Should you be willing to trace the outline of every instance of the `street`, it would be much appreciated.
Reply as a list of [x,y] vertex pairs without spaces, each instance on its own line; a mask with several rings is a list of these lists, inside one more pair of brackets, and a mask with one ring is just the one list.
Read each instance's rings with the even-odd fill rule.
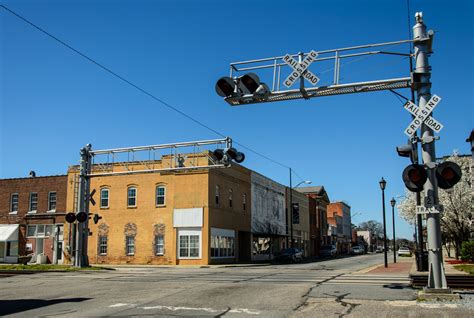
[[[383,254],[373,254],[308,263],[275,265],[195,268],[161,267],[120,267],[113,271],[96,271],[61,273],[40,273],[28,275],[0,276],[0,314],[18,317],[45,316],[139,316],[143,315],[160,316],[251,316],[274,317],[327,315],[341,317],[353,311],[369,310],[370,306],[360,306],[378,301],[381,314],[386,307],[388,317],[393,310],[413,310],[415,293],[408,285],[409,281],[407,275],[368,275],[365,270],[383,263]],[[375,314],[369,311],[366,316]],[[430,310],[421,308],[417,310]]]

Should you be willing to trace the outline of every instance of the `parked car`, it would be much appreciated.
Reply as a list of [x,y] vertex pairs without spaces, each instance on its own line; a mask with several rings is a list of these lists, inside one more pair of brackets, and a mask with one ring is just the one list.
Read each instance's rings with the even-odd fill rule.
[[337,250],[335,246],[336,245],[323,245],[325,246],[321,246],[319,255],[321,256],[319,257],[333,257],[337,255]]
[[397,253],[399,257],[400,256],[412,256],[412,254],[411,250],[407,247],[400,247]]
[[351,249],[351,254],[356,255],[360,255],[364,254],[365,251],[363,247],[359,246],[353,246]]
[[375,252],[378,253],[382,253],[384,250],[383,246],[379,246],[377,247]]
[[278,258],[279,261],[290,261],[295,262],[304,260],[303,259],[303,254],[301,250],[296,248],[288,248],[283,250],[282,250]]

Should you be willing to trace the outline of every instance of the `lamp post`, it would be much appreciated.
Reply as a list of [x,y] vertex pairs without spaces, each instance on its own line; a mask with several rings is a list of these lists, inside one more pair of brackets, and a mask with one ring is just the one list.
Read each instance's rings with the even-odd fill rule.
[[393,245],[394,259],[394,263],[396,263],[396,253],[397,255],[396,248],[396,243],[395,226],[394,208],[395,207],[396,201],[393,197],[390,202],[392,207],[392,215],[393,233]]
[[386,186],[386,182],[383,177],[382,178],[379,182],[380,187],[382,191],[382,200],[383,214],[383,218],[384,238],[384,265],[386,269],[388,267],[387,250],[386,231],[386,226],[385,207],[385,198],[384,191]]
[[294,247],[293,227],[293,210],[292,193],[294,188],[296,188],[303,183],[307,184],[311,184],[313,182],[309,181],[303,181],[299,183],[294,187],[292,187],[292,170],[293,169],[289,168],[290,186],[289,201],[289,207],[287,210],[290,216],[289,221],[290,219],[290,247]]

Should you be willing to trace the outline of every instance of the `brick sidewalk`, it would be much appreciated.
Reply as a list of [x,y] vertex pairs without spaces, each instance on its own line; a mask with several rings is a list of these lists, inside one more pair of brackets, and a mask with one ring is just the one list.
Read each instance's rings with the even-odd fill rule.
[[383,264],[367,272],[367,274],[404,274],[409,275],[410,272],[412,268],[414,261],[415,260],[408,260],[399,261],[396,263],[389,263],[387,268],[385,268]]

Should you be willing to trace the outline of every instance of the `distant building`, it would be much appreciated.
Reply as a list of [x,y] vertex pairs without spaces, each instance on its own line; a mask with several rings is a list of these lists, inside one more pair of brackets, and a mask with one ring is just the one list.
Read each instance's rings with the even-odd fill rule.
[[350,250],[350,246],[352,238],[351,219],[351,208],[346,202],[342,201],[335,202],[331,202],[327,207],[328,225],[336,228],[337,237],[334,241],[334,231],[332,228],[331,233],[333,237],[332,244],[336,244],[339,252],[342,253],[348,253]]
[[64,259],[63,233],[64,227],[64,217],[66,213],[67,177],[66,175],[36,177],[33,171],[29,177],[24,178],[0,179],[0,263],[18,263],[18,256],[37,255],[32,259],[38,259],[39,262],[62,263]]

